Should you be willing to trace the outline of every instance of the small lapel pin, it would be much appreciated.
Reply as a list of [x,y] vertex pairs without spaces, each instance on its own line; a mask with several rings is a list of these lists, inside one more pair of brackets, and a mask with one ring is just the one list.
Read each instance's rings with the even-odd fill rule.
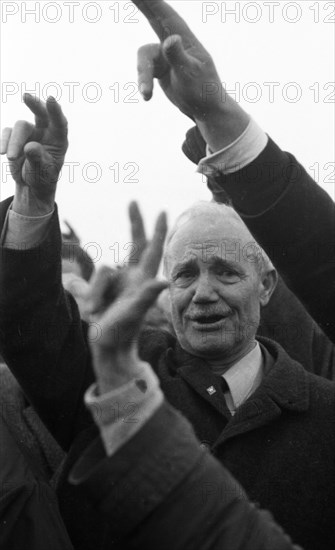
[[210,396],[216,393],[216,390],[214,386],[212,386],[214,385],[210,386],[207,388],[206,389],[206,390]]

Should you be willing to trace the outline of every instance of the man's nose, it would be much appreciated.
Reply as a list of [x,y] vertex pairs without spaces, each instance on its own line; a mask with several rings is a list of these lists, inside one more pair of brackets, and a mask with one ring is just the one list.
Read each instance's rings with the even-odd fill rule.
[[213,283],[208,275],[203,274],[198,278],[196,286],[192,300],[196,303],[201,303],[214,302],[218,300],[218,294]]

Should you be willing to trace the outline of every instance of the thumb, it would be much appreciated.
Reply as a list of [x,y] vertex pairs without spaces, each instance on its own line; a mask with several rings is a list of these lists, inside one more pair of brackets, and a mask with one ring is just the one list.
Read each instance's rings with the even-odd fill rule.
[[28,142],[24,148],[24,152],[27,159],[32,163],[42,163],[45,156],[45,153],[44,148],[40,143],[36,142]]
[[146,282],[143,286],[141,291],[133,304],[134,318],[142,319],[147,312],[150,307],[154,305],[160,293],[167,288],[168,285],[166,281],[162,281],[154,279]]
[[192,62],[192,58],[188,55],[183,46],[182,39],[179,35],[172,35],[167,38],[164,42],[162,47],[165,56],[170,66],[183,66],[188,65]]
[[48,181],[48,183],[56,183],[58,178],[58,170],[55,162],[53,158],[45,149],[42,144],[35,142],[29,142],[24,149],[24,153],[28,162],[28,166],[25,167],[25,172],[24,176],[28,176],[31,174],[38,174],[39,179]]

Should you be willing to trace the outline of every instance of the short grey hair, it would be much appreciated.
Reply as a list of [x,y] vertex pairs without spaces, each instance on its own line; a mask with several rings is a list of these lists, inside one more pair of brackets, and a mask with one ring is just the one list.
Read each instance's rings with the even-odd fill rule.
[[257,270],[260,276],[266,272],[275,269],[270,259],[266,253],[253,237],[243,220],[232,206],[225,204],[212,201],[206,201],[202,200],[195,203],[179,215],[169,232],[166,239],[163,258],[164,264],[164,275],[168,276],[168,263],[169,257],[168,252],[169,246],[177,231],[192,219],[193,220],[198,217],[205,214],[218,215],[222,217],[231,217],[234,222],[242,227],[247,243],[255,247],[249,256],[255,264]]

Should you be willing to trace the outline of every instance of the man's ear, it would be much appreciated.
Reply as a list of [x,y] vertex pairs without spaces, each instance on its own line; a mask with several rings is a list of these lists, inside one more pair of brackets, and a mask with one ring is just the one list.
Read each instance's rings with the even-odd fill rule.
[[266,306],[268,303],[277,285],[278,280],[278,276],[277,271],[273,268],[266,270],[262,273],[261,277],[260,286],[260,303],[262,307]]

